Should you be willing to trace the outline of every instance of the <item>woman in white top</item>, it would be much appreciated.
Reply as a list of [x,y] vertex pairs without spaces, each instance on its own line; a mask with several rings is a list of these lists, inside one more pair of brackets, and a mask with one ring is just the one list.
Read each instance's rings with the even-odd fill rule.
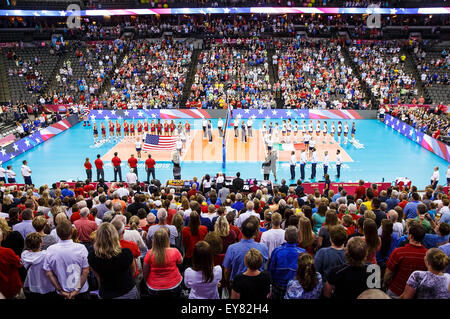
[[223,122],[221,118],[219,118],[217,126],[218,126],[219,134],[220,137],[223,137]]
[[222,268],[218,265],[214,267],[214,260],[211,246],[205,241],[198,241],[194,248],[192,259],[192,266],[186,269],[184,276],[184,282],[187,288],[190,288],[189,299],[219,299],[218,284],[222,278]]
[[137,156],[140,160],[141,156],[141,142],[139,138],[140,137],[136,138],[136,142],[135,144],[137,155]]
[[204,178],[203,179],[202,183],[203,189],[203,193],[208,193],[211,189],[211,183],[212,185],[211,179],[209,174],[206,174]]
[[235,118],[234,123],[235,138],[238,138],[239,136],[239,122],[238,118]]

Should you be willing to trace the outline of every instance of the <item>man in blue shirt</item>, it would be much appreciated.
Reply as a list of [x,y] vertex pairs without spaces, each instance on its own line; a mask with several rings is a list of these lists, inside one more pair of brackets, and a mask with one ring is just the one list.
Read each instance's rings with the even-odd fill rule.
[[304,249],[297,247],[298,235],[298,229],[294,226],[289,226],[285,231],[285,238],[286,242],[272,251],[269,267],[269,271],[271,272],[272,282],[272,299],[283,299],[286,292],[288,282],[294,278],[297,270],[298,256],[302,253],[306,252]]
[[238,212],[240,212],[244,207],[244,205],[242,201],[241,202],[242,196],[243,195],[239,193],[237,194],[236,195],[236,202],[230,206]]
[[394,207],[398,205],[400,201],[399,202],[398,195],[398,191],[394,190],[393,190],[391,194],[391,198],[387,199],[386,201],[387,207],[387,211],[394,209]]
[[69,189],[69,185],[67,184],[65,184],[63,190],[62,188],[61,194],[63,197],[63,198],[67,196],[72,197],[74,197],[74,193],[73,191]]
[[412,218],[416,218],[417,216],[417,205],[420,203],[419,198],[420,200],[420,196],[418,193],[414,192],[412,195],[412,201],[406,204],[406,205],[404,209],[404,219],[406,220]]
[[425,234],[424,241],[423,239],[422,243],[427,249],[433,248],[446,243],[449,241],[450,233],[450,225],[446,223],[440,223],[436,228],[436,234]]
[[243,237],[240,242],[230,245],[227,250],[223,263],[224,271],[224,277],[226,282],[231,282],[235,276],[245,272],[247,268],[244,263],[245,256],[248,250],[254,248],[261,252],[263,259],[263,263],[260,270],[263,271],[265,263],[268,259],[268,249],[266,245],[254,241],[254,237],[259,227],[259,221],[256,217],[252,216],[244,221],[242,225],[241,230]]
[[13,226],[13,231],[18,231],[22,236],[24,240],[28,234],[36,231],[32,224],[33,212],[31,209],[25,209],[22,213],[22,217],[23,221]]

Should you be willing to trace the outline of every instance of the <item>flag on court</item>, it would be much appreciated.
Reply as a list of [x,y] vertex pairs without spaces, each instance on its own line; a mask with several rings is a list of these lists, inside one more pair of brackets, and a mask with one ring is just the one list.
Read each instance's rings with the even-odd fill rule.
[[289,144],[285,143],[275,143],[273,144],[273,148],[274,150],[283,151],[295,151],[294,144],[290,143]]
[[171,150],[175,149],[177,137],[173,136],[163,136],[148,134],[146,134],[145,141],[142,149],[145,151],[166,150]]

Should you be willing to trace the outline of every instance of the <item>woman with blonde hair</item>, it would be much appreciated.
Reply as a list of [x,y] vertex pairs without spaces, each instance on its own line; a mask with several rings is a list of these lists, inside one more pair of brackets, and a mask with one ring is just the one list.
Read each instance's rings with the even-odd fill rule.
[[139,226],[140,221],[138,216],[134,215],[134,216],[130,217],[128,224],[129,225],[129,229],[125,229],[123,237],[124,240],[129,241],[136,243],[141,253],[141,257],[144,257],[148,249],[141,235],[142,230]]
[[320,273],[316,271],[314,264],[314,259],[309,253],[303,253],[298,256],[298,266],[296,274],[293,280],[290,280],[288,283],[286,292],[285,299],[319,299],[322,293],[322,279]]
[[20,256],[24,248],[24,240],[21,234],[17,231],[13,231],[11,227],[8,224],[5,218],[0,217],[0,229],[3,235],[3,241],[1,242],[1,246],[3,247],[12,249],[15,253],[16,255]]
[[177,266],[182,264],[183,259],[178,249],[170,247],[169,229],[165,227],[160,227],[154,234],[152,240],[152,248],[146,255],[144,259],[143,278],[145,281],[148,294],[152,297],[161,298],[178,298],[181,291],[181,287],[182,277]]
[[121,248],[118,232],[114,226],[110,223],[102,223],[95,234],[94,251],[88,254],[88,261],[92,271],[97,279],[99,286],[99,296],[103,299],[139,299],[139,295],[133,279],[133,275],[136,271],[132,251],[128,248]]
[[317,243],[317,239],[316,236],[312,230],[311,222],[308,218],[304,217],[300,217],[300,219],[298,225],[299,232],[298,233],[298,246],[304,249],[309,253],[312,255],[314,254],[315,247]]
[[230,226],[225,216],[220,216],[217,220],[214,226],[214,230],[220,237],[222,241],[222,254],[225,254],[227,250],[230,245],[235,243],[239,240],[238,239],[235,232],[231,231],[230,230]]

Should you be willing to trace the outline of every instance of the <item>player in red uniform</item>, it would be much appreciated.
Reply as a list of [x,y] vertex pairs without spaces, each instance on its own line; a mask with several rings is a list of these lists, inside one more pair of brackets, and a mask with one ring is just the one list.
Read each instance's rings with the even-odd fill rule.
[[115,131],[114,123],[110,120],[109,123],[109,140],[110,140],[114,139]]
[[106,139],[106,128],[103,122],[101,124],[102,140],[103,141],[107,140]]
[[124,136],[125,138],[129,137],[129,125],[127,121],[125,119],[123,123],[124,131]]
[[138,120],[137,125],[137,133],[138,137],[141,137],[142,135],[143,127],[142,123]]
[[130,126],[129,124],[130,130],[130,136],[132,139],[135,135],[135,126],[134,122],[130,122]]
[[173,121],[173,119],[169,125],[169,130],[170,128],[169,135],[172,136],[174,135],[174,131],[176,127],[176,126]]
[[169,135],[169,123],[166,122],[168,121],[165,121],[163,127],[164,125],[164,135]]
[[191,126],[190,125],[188,122],[189,121],[186,121],[185,126],[186,135],[189,135],[190,133]]
[[157,133],[158,135],[162,135],[162,125],[160,121],[160,120],[159,118],[156,125]]
[[122,137],[121,132],[121,125],[116,119],[116,141],[118,141],[118,139]]
[[143,125],[144,129],[144,133],[148,133],[149,131],[149,124],[147,119],[146,118]]

